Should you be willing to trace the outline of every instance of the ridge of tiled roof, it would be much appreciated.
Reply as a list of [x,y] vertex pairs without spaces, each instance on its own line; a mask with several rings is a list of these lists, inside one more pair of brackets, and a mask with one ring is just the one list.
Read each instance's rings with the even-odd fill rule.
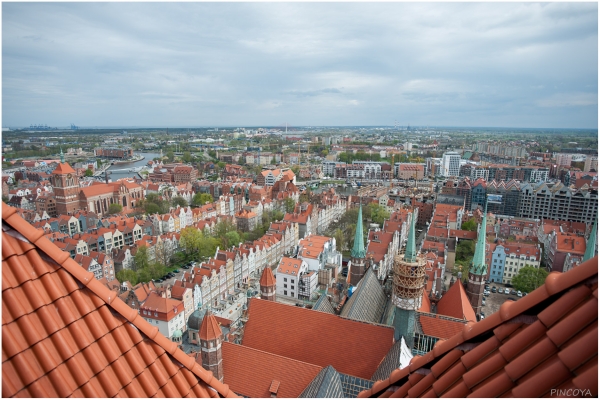
[[407,368],[394,370],[387,379],[376,382],[371,389],[361,392],[359,397],[501,397],[542,397],[551,395],[552,390],[577,390],[585,396],[598,397],[598,256],[564,273],[551,272],[541,287],[515,302],[507,301],[501,306],[499,311],[476,323],[467,323],[462,331],[447,340],[438,341],[431,351],[420,357],[414,357]]
[[[322,312],[318,312],[262,299],[253,298],[249,300],[248,321],[246,325],[242,345],[272,353],[323,367],[331,364],[338,372],[367,379],[371,377],[380,362],[393,344],[393,328],[348,319]],[[320,338],[316,342],[313,338]],[[306,350],[310,344],[310,351]]]
[[255,398],[269,398],[272,394],[268,391],[273,380],[280,382],[277,392],[277,397],[284,398],[297,398],[323,368],[304,362],[244,346],[227,342],[222,342],[223,372],[224,382],[235,392],[246,397]]
[[232,392],[181,350],[134,310],[120,300],[114,293],[95,278],[93,273],[84,270],[66,253],[61,251],[37,230],[17,215],[15,209],[6,205],[2,208],[3,230],[2,238],[3,360],[3,397],[21,396],[30,397],[111,397],[115,396],[132,397],[203,397],[236,396]]
[[212,312],[208,310],[205,315],[199,330],[199,335],[200,339],[205,340],[213,340],[217,338],[222,335],[222,332],[218,322]]

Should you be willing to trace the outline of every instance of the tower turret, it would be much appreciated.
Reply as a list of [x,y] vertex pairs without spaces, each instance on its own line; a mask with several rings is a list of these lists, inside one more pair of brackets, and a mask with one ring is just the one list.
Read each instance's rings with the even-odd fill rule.
[[356,287],[366,272],[366,252],[364,242],[363,234],[362,211],[362,200],[359,209],[353,248],[351,251],[350,272],[349,270],[350,278],[350,284]]
[[485,263],[486,237],[487,200],[487,197],[482,220],[479,230],[475,251],[469,271],[468,280],[466,291],[469,301],[475,312],[476,316],[479,316],[481,311],[481,306],[484,289],[485,281],[487,274],[487,267]]
[[417,256],[415,234],[415,214],[413,210],[411,214],[410,227],[405,249],[404,254],[401,253],[395,256],[393,274],[393,286],[392,301],[396,307],[394,317],[395,341],[403,337],[408,347],[412,349],[413,343],[416,312],[421,306],[422,299],[425,282],[425,267],[426,263],[425,258],[421,256]]
[[267,266],[264,269],[260,279],[260,285],[261,299],[275,301],[276,285],[276,281],[271,268]]
[[212,372],[215,378],[222,382],[223,382],[222,348],[223,335],[219,325],[215,317],[209,309],[204,316],[198,335],[200,340],[201,351],[202,367]]
[[589,235],[586,245],[586,250],[583,257],[582,262],[584,262],[594,257],[596,249],[597,231],[597,223],[598,219],[596,216],[596,219],[592,228]]

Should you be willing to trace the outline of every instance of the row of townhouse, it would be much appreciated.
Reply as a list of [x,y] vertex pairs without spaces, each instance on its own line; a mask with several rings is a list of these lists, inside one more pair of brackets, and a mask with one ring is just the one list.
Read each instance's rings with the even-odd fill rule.
[[539,268],[542,256],[542,251],[539,244],[511,243],[500,241],[497,243],[490,243],[486,244],[486,263],[488,266],[488,279],[493,282],[500,282],[504,284],[510,284],[512,280],[519,272],[523,267],[528,266]]
[[181,281],[175,282],[175,286],[187,287],[193,290],[194,308],[212,308],[218,311],[223,306],[230,296],[235,294],[242,290],[246,289],[251,280],[259,278],[262,271],[265,267],[273,267],[286,254],[292,253],[298,240],[298,225],[293,223],[279,222],[271,224],[269,231],[261,238],[252,242],[243,243],[238,247],[233,247],[227,250],[217,249],[214,257],[185,273]]

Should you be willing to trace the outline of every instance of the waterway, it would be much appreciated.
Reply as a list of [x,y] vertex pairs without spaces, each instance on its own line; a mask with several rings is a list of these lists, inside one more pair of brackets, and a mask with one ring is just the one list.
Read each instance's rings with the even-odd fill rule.
[[[107,170],[111,172],[109,176],[111,180],[115,181],[118,179],[129,177],[133,177],[137,176],[137,168],[147,165],[148,161],[152,161],[154,157],[158,157],[161,155],[158,153],[139,153],[135,152],[136,155],[140,155],[144,157],[144,159],[138,161],[125,163],[121,163],[113,165]],[[133,168],[136,168],[136,171],[128,171]]]

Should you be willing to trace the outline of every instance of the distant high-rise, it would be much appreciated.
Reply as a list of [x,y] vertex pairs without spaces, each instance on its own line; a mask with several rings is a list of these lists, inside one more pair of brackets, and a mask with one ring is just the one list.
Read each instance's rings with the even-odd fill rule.
[[456,152],[447,152],[443,154],[441,166],[442,169],[441,174],[446,177],[456,176],[455,177],[459,176],[460,160],[461,156]]

